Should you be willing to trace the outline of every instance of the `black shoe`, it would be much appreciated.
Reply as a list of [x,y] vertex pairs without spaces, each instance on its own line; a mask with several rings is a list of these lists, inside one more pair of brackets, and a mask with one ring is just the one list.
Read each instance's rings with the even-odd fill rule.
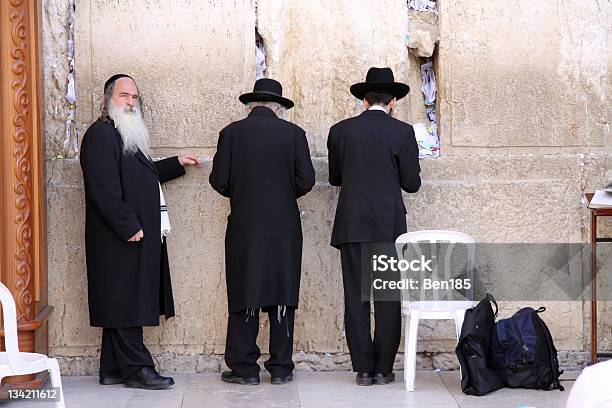
[[394,381],[395,381],[395,374],[393,372],[385,374],[375,373],[373,379],[373,384],[378,385],[383,385],[388,384]]
[[165,389],[175,384],[173,378],[160,376],[153,367],[143,367],[138,370],[127,378],[125,382],[125,386],[131,388],[139,388],[151,390]]
[[371,386],[373,383],[373,377],[371,373],[361,373],[361,372],[356,375],[356,381],[357,385],[364,386]]
[[231,371],[223,371],[221,377],[222,381],[227,383],[231,383],[245,385],[258,385],[260,382],[260,377],[255,377],[247,378],[239,377],[235,372]]
[[291,381],[293,381],[294,377],[294,373],[291,373],[286,376],[282,377],[283,376],[272,376],[271,379],[271,384],[279,385],[281,384],[285,384]]
[[124,382],[124,379],[120,376],[110,376],[100,375],[99,379],[99,383],[102,385],[113,385],[120,384]]

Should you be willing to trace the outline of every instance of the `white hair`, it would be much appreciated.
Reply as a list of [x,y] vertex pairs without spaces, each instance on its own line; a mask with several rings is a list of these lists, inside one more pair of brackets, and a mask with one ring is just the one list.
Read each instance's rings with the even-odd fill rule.
[[282,105],[277,102],[265,101],[253,101],[255,102],[251,102],[247,103],[247,109],[249,112],[254,108],[258,106],[263,106],[268,108],[275,112],[276,115],[280,117],[284,113],[285,109]]
[[135,154],[139,148],[145,155],[150,156],[150,146],[149,133],[142,117],[142,112],[138,103],[131,108],[120,108],[115,105],[111,98],[108,108],[108,116],[112,119],[122,138],[124,144],[123,148],[123,152],[127,154]]

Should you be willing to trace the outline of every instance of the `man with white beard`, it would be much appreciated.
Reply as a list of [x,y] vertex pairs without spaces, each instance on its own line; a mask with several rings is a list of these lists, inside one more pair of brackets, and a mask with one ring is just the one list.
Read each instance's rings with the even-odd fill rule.
[[167,318],[174,316],[174,309],[165,235],[171,230],[161,184],[185,174],[184,166],[201,164],[194,155],[177,156],[157,161],[150,160],[149,134],[142,117],[139,91],[134,80],[126,74],[116,74],[104,84],[104,98],[101,116],[85,133],[81,146],[80,161],[84,180],[86,203],[86,226],[85,231],[90,325],[103,328],[99,373],[101,385],[124,384],[128,387],[150,389],[164,389],[174,384],[173,378],[160,376],[155,369],[152,357],[143,342],[143,326],[158,326],[161,313]]

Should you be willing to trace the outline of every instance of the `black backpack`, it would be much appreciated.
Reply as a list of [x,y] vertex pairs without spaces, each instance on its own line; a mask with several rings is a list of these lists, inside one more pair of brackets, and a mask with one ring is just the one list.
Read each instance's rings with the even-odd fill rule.
[[527,306],[519,310],[512,317],[498,321],[493,329],[490,353],[492,365],[508,387],[516,388],[517,387],[548,390],[555,389],[564,390],[559,381],[560,371],[555,347],[549,330],[544,322],[538,315],[546,310],[543,306],[536,310]]
[[[477,306],[466,310],[459,341],[455,351],[461,367],[461,386],[463,393],[480,396],[505,387],[502,379],[493,369],[489,356],[491,336],[498,310],[497,304],[493,296],[487,293],[485,298]],[[495,312],[492,310],[495,305]]]

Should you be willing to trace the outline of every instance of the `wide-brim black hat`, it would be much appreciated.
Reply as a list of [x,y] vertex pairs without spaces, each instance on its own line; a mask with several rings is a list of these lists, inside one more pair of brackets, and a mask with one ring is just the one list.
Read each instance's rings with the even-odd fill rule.
[[357,83],[351,86],[350,89],[351,94],[359,99],[363,100],[366,94],[371,91],[384,91],[390,93],[398,100],[407,95],[410,89],[408,85],[403,83],[395,82],[393,72],[390,68],[379,68],[373,67],[368,70],[365,82]]
[[239,100],[244,104],[251,102],[277,102],[288,110],[294,106],[294,102],[289,99],[282,96],[282,86],[278,81],[268,78],[262,78],[256,81],[252,92],[240,95]]

